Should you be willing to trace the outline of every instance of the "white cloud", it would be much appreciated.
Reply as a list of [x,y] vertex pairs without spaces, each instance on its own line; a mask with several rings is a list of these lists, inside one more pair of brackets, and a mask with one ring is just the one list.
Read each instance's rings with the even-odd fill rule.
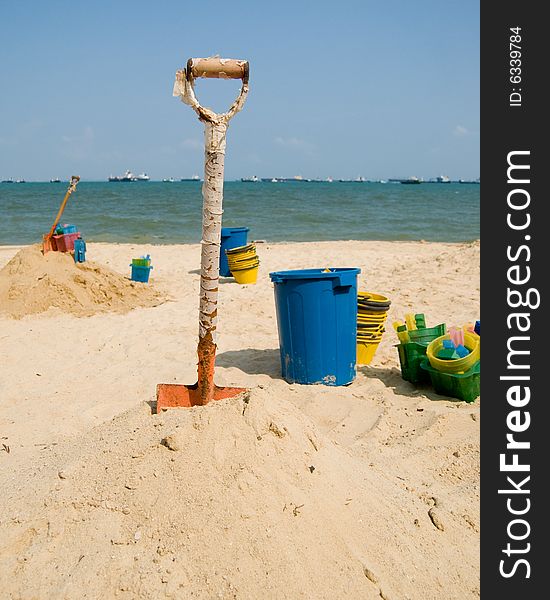
[[473,135],[477,132],[474,132],[468,129],[462,125],[459,124],[454,127],[453,131],[453,135],[457,137],[463,137],[471,135]]
[[80,161],[89,159],[92,154],[93,150],[95,134],[93,128],[90,126],[86,126],[81,133],[76,133],[73,135],[62,135],[61,138],[65,145],[63,151],[63,155],[70,159]]
[[94,140],[95,136],[93,128],[90,126],[86,126],[84,129],[82,134],[78,135],[71,136],[63,135],[62,140],[67,143],[90,143]]
[[181,147],[193,150],[202,150],[204,147],[204,143],[201,141],[194,138],[185,138],[180,144]]
[[284,138],[279,136],[274,139],[274,141],[276,144],[284,148],[296,150],[306,154],[311,155],[315,149],[315,145],[305,140],[299,138],[293,137]]

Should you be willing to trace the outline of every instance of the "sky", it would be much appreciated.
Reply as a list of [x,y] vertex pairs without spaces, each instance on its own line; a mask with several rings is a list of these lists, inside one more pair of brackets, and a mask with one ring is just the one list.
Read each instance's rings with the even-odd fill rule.
[[[428,179],[443,174],[455,179],[479,178],[479,0],[289,1],[130,1],[0,0],[0,177],[41,181],[78,174],[84,180],[103,180],[127,170],[148,173],[152,179],[189,177],[203,172],[203,127],[190,107],[171,95],[175,71],[184,67],[189,57],[219,56],[250,61],[250,91],[244,110],[232,119],[228,133],[225,172],[226,180],[250,176],[388,179],[414,176]],[[201,103],[223,113],[240,89],[237,81],[198,80],[195,93]]]

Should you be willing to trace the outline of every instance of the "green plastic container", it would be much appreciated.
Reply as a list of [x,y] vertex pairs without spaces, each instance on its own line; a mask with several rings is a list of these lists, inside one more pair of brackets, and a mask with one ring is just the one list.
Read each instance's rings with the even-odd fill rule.
[[421,364],[426,358],[427,343],[423,344],[414,342],[396,345],[398,350],[402,376],[403,379],[412,383],[421,383],[430,381],[429,373],[421,368]]
[[461,374],[444,373],[433,368],[426,358],[421,364],[421,369],[429,375],[434,391],[438,394],[455,398],[468,402],[473,402],[480,394],[480,361],[477,361],[471,369]]
[[409,335],[411,342],[424,343],[427,345],[428,343],[441,336],[446,334],[446,324],[442,323],[433,327],[427,328],[422,328],[414,330],[409,330]]
[[151,259],[145,258],[141,257],[143,258],[140,258],[132,259],[132,266],[149,267],[151,264]]

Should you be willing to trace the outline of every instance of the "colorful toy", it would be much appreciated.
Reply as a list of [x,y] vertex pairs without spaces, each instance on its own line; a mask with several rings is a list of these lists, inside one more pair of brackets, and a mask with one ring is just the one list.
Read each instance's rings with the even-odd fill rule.
[[407,328],[409,331],[417,329],[415,317],[412,313],[407,313],[405,316],[405,320]]
[[79,234],[77,238],[74,242],[73,248],[74,250],[74,259],[75,263],[80,262],[80,263],[85,262],[86,243]]

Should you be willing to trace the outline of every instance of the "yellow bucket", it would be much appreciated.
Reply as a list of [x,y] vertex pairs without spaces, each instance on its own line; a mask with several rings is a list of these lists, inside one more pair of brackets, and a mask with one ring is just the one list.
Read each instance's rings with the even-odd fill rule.
[[231,272],[237,283],[242,284],[255,284],[257,280],[258,270],[258,266],[246,269],[239,269]]
[[240,254],[245,254],[248,252],[256,253],[256,248],[254,244],[249,244],[247,245],[233,248],[225,250],[226,254],[228,257],[233,255]]
[[426,350],[426,354],[432,368],[445,373],[456,374],[464,372],[473,367],[480,358],[480,336],[472,332],[464,332],[464,345],[470,352],[467,356],[458,359],[446,360],[437,358],[437,354],[443,347],[443,340],[450,340],[450,335],[448,334],[438,337],[429,344]]
[[254,258],[257,256],[256,252],[252,252],[248,253],[249,252],[246,253],[229,256],[227,256],[228,264],[229,264],[240,261],[249,259]]
[[358,297],[363,298],[369,300],[373,302],[385,303],[389,302],[389,298],[386,297],[382,295],[370,292],[362,291],[364,292],[360,291],[358,293]]
[[230,264],[228,265],[230,270],[231,271],[236,270],[240,270],[254,267],[259,265],[259,261],[258,258],[253,258],[255,259],[250,259],[245,261],[241,261],[237,263]]
[[359,312],[357,317],[358,321],[378,323],[385,321],[387,317],[387,313],[365,313]]
[[254,253],[251,254],[234,256],[235,257],[228,257],[228,264],[237,264],[241,262],[259,258],[258,257],[258,255]]
[[357,344],[357,358],[356,362],[360,365],[369,365],[376,352],[379,342],[372,343],[368,342],[360,342],[360,340]]

